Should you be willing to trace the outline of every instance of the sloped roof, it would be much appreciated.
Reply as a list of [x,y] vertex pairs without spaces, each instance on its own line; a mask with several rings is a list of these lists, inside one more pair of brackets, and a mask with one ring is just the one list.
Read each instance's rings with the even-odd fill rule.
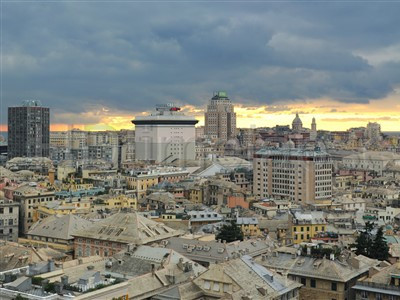
[[75,215],[69,214],[65,215],[53,215],[39,221],[32,225],[32,226],[28,232],[28,235],[32,235],[60,239],[68,240],[73,239],[73,234],[78,231],[84,230],[88,228],[92,225],[92,222]]
[[60,252],[56,251],[39,251],[32,248],[26,247],[14,242],[0,241],[0,272],[8,270],[27,266],[30,263],[45,261],[52,258],[56,259],[60,258]]
[[74,236],[81,236],[87,238],[119,242],[128,244],[131,243],[138,245],[146,244],[152,242],[165,239],[171,237],[180,235],[181,232],[174,230],[162,223],[153,221],[135,212],[120,212],[96,222],[90,227],[75,233]]
[[333,260],[322,258],[324,259],[319,259],[307,256],[302,256],[292,257],[292,254],[284,253],[280,253],[276,256],[266,257],[264,261],[259,262],[263,265],[271,268],[287,270],[289,274],[319,278],[341,282],[345,282],[369,270],[369,268],[379,264],[379,260],[370,259],[361,255],[352,258],[358,261],[359,267],[357,268],[353,267],[349,261],[341,261],[337,259]]

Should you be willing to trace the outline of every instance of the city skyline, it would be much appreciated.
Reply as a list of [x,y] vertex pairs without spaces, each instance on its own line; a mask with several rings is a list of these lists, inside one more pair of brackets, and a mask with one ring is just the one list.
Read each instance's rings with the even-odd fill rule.
[[[313,116],[317,119],[318,129],[339,130],[365,125],[370,121],[380,121],[383,131],[398,131],[400,103],[399,87],[400,69],[398,19],[399,3],[326,3],[322,4],[298,3],[215,3],[211,6],[201,3],[193,3],[189,6],[182,3],[98,3],[95,7],[92,3],[44,2],[4,2],[3,7],[3,107],[7,107],[26,99],[39,99],[52,109],[52,130],[68,129],[69,124],[88,129],[110,129],[133,128],[130,121],[137,115],[148,113],[156,103],[177,102],[203,123],[202,114],[213,91],[226,90],[236,107],[238,127],[267,126],[290,124],[294,114],[298,111],[307,127]],[[4,108],[0,122],[4,132],[7,121]]]

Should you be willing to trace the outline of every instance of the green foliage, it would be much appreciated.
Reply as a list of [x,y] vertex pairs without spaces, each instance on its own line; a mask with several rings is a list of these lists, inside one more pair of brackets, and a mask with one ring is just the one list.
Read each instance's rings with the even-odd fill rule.
[[389,256],[389,248],[385,240],[384,240],[382,227],[379,228],[374,238],[371,232],[373,228],[374,223],[367,222],[365,225],[365,229],[360,233],[356,240],[355,246],[357,255],[363,255],[372,258],[380,260],[386,260]]
[[[329,258],[331,254],[334,254],[335,256],[339,256],[341,252],[339,248],[337,247],[331,248],[327,248],[323,247],[320,245],[312,247],[311,248],[311,257],[318,258],[322,258],[324,257]],[[302,255],[307,255],[307,246],[303,246],[301,249]]]
[[47,284],[46,285],[44,288],[45,291],[49,293],[56,293],[55,287],[55,283],[53,282],[51,282]]
[[16,300],[29,300],[29,299],[24,297],[19,294],[13,299]]
[[216,236],[216,239],[219,240],[225,241],[229,243],[230,242],[236,241],[238,240],[243,241],[243,232],[242,232],[240,227],[238,226],[234,220],[233,220],[228,224],[224,224],[219,232]]
[[41,285],[41,284],[44,279],[45,278],[37,277],[32,277],[32,284],[37,285]]
[[387,260],[389,256],[389,247],[386,242],[383,236],[383,232],[382,227],[380,227],[372,243],[371,255],[376,259],[381,260]]

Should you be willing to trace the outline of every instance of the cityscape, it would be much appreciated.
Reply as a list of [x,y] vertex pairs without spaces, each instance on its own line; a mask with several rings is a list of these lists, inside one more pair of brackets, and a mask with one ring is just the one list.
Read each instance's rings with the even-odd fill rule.
[[400,57],[398,3],[305,3],[291,1],[209,2],[159,1],[153,2],[25,1],[1,3],[2,41],[0,148],[0,300],[121,300],[136,299],[163,300],[259,300],[400,300]]

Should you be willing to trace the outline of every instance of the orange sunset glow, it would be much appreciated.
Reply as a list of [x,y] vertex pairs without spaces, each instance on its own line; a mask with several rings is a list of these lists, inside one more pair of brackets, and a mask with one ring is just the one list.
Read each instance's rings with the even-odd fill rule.
[[[369,122],[380,122],[383,131],[400,131],[400,95],[396,93],[385,99],[377,100],[373,100],[368,103],[345,103],[328,99],[312,100],[300,103],[292,102],[270,105],[258,105],[250,106],[237,103],[235,105],[238,126],[243,128],[254,127],[272,127],[276,125],[280,125],[291,124],[294,115],[297,111],[303,120],[304,126],[310,127],[312,117],[316,118],[319,130],[347,130],[348,128],[365,126]],[[110,109],[103,109],[97,112],[84,112],[80,114],[82,120],[89,119],[94,121],[86,124],[80,123],[74,123],[68,124],[54,123],[50,126],[52,131],[58,131],[69,130],[73,128],[78,128],[82,130],[96,131],[109,130],[134,129],[134,125],[130,122],[135,116],[150,113],[150,111],[144,112],[124,112]],[[195,116],[200,122],[198,126],[204,125],[204,111],[205,107],[197,107],[190,105],[183,105],[182,110],[187,114]]]

